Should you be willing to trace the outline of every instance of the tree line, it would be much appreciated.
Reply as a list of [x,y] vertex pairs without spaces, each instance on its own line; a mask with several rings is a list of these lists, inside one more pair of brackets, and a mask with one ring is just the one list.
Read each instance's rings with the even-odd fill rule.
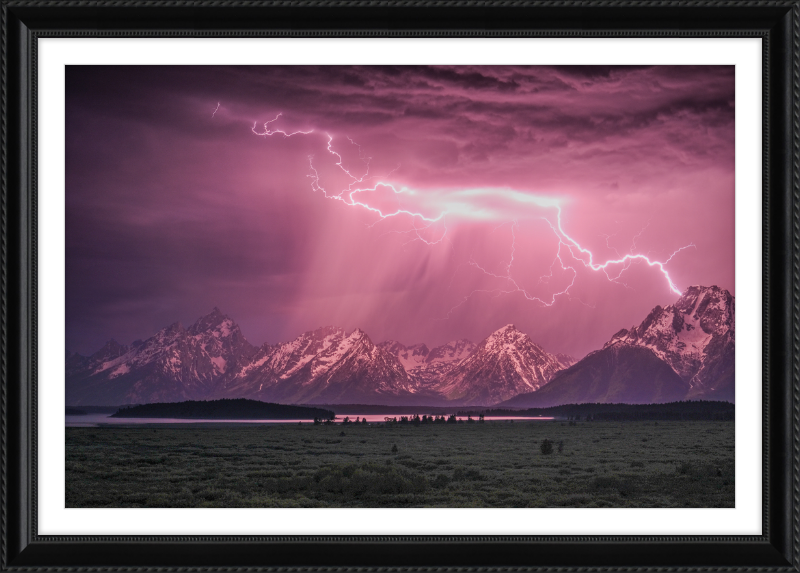
[[[476,419],[469,415],[466,420],[459,419],[455,413],[448,416],[442,415],[419,415],[394,417],[384,416],[384,423],[388,424],[409,425],[444,424],[469,423],[485,423],[484,413],[479,413]],[[341,425],[354,424],[368,424],[367,419],[358,417],[353,420],[346,416],[341,421]],[[314,425],[329,425],[335,423],[335,418],[330,419],[314,418]]]
[[670,403],[654,404],[603,404],[597,403],[569,404],[545,408],[532,408],[524,410],[491,409],[483,411],[488,415],[497,416],[544,416],[572,420],[604,420],[608,421],[643,420],[735,420],[735,405],[729,402],[713,401],[679,401]]

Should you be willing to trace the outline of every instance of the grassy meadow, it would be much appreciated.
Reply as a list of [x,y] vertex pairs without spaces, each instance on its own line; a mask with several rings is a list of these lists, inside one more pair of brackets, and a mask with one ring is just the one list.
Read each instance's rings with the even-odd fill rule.
[[154,425],[66,428],[66,507],[734,507],[734,421],[519,422],[434,425],[246,425]]

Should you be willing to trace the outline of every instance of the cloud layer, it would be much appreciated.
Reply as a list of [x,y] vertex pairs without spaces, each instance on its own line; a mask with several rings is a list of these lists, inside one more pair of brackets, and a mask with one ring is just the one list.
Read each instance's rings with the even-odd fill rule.
[[[677,298],[661,271],[638,260],[597,272],[553,230],[560,206],[563,231],[602,262],[637,253],[662,262],[687,245],[664,267],[679,290],[696,283],[734,288],[734,67],[337,67],[134,67],[67,67],[67,342],[69,349],[90,353],[112,336],[127,343],[174,321],[190,322],[216,305],[237,320],[252,343],[277,342],[325,324],[364,329],[375,339],[436,344],[464,336],[476,341],[510,321],[549,350],[581,355],[601,345],[613,332],[637,322],[654,306]],[[399,214],[382,220],[376,211]],[[312,131],[286,137],[279,132]]]

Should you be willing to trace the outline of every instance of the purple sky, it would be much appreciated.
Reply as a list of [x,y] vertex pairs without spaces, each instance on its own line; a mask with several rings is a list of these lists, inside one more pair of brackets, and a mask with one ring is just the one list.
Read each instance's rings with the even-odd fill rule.
[[[66,67],[66,332],[68,349],[88,355],[112,337],[127,344],[173,322],[190,323],[216,306],[237,321],[252,344],[283,341],[325,324],[364,329],[376,343],[387,339],[435,345],[464,336],[476,342],[510,322],[548,350],[580,356],[603,345],[616,330],[639,323],[654,306],[670,304],[686,286],[715,284],[734,292],[734,67],[334,67]],[[637,254],[666,264],[662,269],[636,257],[598,270],[597,264]]]

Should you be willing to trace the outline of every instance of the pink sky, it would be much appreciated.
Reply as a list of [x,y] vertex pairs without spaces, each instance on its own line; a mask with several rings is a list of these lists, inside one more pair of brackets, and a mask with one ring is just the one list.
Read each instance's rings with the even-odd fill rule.
[[[329,67],[91,67],[67,68],[67,348],[90,354],[112,336],[125,344],[178,320],[187,325],[216,306],[237,321],[252,344],[283,341],[326,324],[365,330],[376,343],[387,339],[435,345],[460,337],[477,341],[510,322],[547,350],[580,356],[599,347],[621,328],[638,324],[655,305],[669,305],[686,286],[714,284],[734,292],[734,67]],[[588,266],[590,251],[595,265],[634,254],[667,264],[662,269],[639,258],[598,271]]]

